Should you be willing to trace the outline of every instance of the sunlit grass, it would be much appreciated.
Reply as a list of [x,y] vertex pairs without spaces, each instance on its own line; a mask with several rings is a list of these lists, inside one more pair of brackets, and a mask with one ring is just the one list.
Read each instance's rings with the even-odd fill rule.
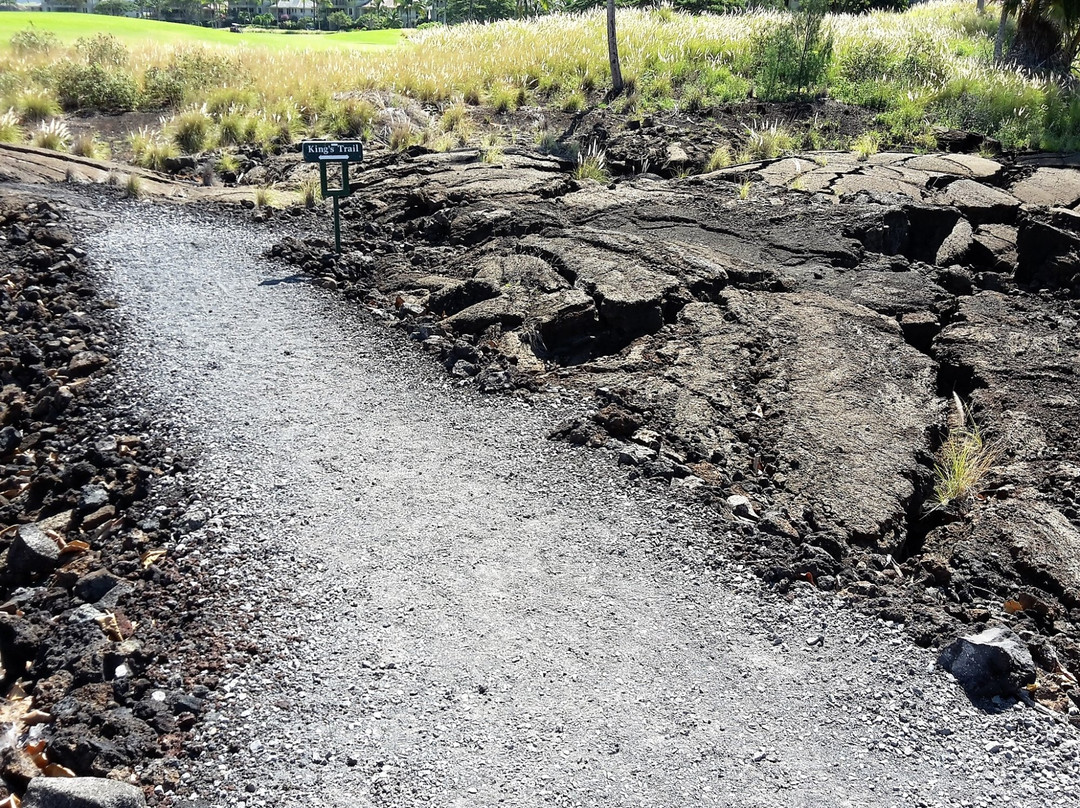
[[[244,33],[91,15],[36,14],[33,21],[54,26],[63,43],[107,29],[127,44],[131,53],[127,69],[140,89],[143,108],[206,106],[222,131],[222,143],[259,140],[273,147],[302,135],[385,136],[387,130],[358,99],[374,94],[444,108],[484,102],[505,113],[534,103],[576,112],[600,102],[610,83],[602,11],[412,31],[394,48],[398,32],[296,36]],[[924,143],[933,124],[969,129],[999,138],[1006,147],[1080,148],[1080,105],[1075,90],[991,64],[996,15],[977,15],[973,3],[928,2],[903,13],[876,12],[863,15],[829,15],[827,22],[836,44],[825,82],[831,98],[873,109],[879,116],[878,126],[891,143]],[[619,42],[623,71],[633,91],[615,103],[616,109],[707,111],[719,105],[741,102],[754,92],[758,33],[783,19],[780,11],[690,16],[663,9],[625,9],[619,11]],[[81,58],[78,53],[14,53],[7,43],[29,16],[11,11],[0,16],[0,107],[8,108],[19,93],[58,89],[49,85],[57,64]],[[261,132],[238,131],[242,118],[261,119]],[[294,109],[301,128],[288,116],[263,112],[276,108]],[[342,97],[353,98],[353,109],[340,108]]]

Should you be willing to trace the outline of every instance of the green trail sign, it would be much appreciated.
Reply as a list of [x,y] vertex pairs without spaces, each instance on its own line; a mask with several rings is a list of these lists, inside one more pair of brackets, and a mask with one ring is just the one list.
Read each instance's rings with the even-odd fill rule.
[[[320,183],[322,195],[333,199],[335,243],[337,252],[341,253],[339,198],[351,196],[352,191],[349,174],[349,164],[363,161],[363,145],[361,141],[305,141],[300,145],[304,162],[318,162],[320,170]],[[329,169],[332,165],[340,169],[340,184],[331,184]]]

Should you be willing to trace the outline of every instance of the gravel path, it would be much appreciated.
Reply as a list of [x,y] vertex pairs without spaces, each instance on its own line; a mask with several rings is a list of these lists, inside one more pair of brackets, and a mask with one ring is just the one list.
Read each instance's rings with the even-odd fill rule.
[[221,629],[233,643],[255,642],[259,649],[223,677],[198,736],[207,751],[183,771],[175,803],[219,806],[757,806],[1080,805],[1075,732],[1022,706],[987,715],[971,706],[948,676],[933,668],[933,653],[911,646],[897,628],[858,616],[806,586],[789,603],[723,559],[724,535],[716,535],[707,514],[673,502],[656,487],[629,483],[610,457],[546,442],[544,432],[573,405],[550,393],[529,404],[509,398],[479,398],[460,389],[414,347],[321,290],[282,278],[290,271],[257,257],[277,235],[239,231],[202,214],[136,204],[92,243],[133,337],[122,360],[126,393],[199,459],[192,473],[210,518],[201,531],[169,548],[176,557],[196,552],[216,592]]

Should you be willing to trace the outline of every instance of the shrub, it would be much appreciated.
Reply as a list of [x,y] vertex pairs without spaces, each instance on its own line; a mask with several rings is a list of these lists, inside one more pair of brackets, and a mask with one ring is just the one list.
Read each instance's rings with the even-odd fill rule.
[[49,93],[45,91],[39,92],[27,92],[20,95],[15,99],[15,109],[23,123],[34,123],[52,118],[60,115],[62,111],[56,99]]
[[10,38],[10,45],[15,54],[19,56],[25,56],[37,54],[46,54],[57,48],[60,44],[57,36],[53,32],[39,30],[32,25],[27,28],[17,32]]
[[171,137],[173,141],[184,153],[195,154],[204,150],[207,144],[212,122],[210,118],[201,110],[189,110],[176,117],[172,122],[172,130]]
[[118,68],[126,66],[130,57],[128,50],[114,35],[106,33],[100,33],[93,37],[77,39],[75,48],[84,57],[89,65]]
[[169,107],[173,108],[180,107],[185,101],[185,87],[183,81],[175,72],[155,66],[147,69],[143,77],[143,88],[140,106],[147,109],[159,109]]
[[54,77],[60,103],[66,109],[95,109],[108,112],[132,111],[138,107],[139,88],[131,74],[124,70],[107,68],[100,65],[81,65],[71,61],[63,61],[55,68]]
[[764,100],[784,100],[804,94],[813,94],[822,85],[832,55],[833,36],[824,25],[825,5],[821,0],[807,0],[797,12],[790,14],[785,22],[766,28],[758,39],[759,64],[756,76],[757,95]]

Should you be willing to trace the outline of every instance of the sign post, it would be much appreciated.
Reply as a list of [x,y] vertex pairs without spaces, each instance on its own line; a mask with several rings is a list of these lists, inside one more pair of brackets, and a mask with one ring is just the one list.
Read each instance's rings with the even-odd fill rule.
[[[349,173],[349,164],[363,161],[363,145],[361,141],[303,141],[302,146],[302,155],[305,162],[318,162],[320,170],[320,186],[323,197],[329,197],[333,199],[335,244],[337,253],[341,253],[339,199],[350,196],[352,192]],[[329,171],[331,165],[340,169],[340,184],[331,185]]]

